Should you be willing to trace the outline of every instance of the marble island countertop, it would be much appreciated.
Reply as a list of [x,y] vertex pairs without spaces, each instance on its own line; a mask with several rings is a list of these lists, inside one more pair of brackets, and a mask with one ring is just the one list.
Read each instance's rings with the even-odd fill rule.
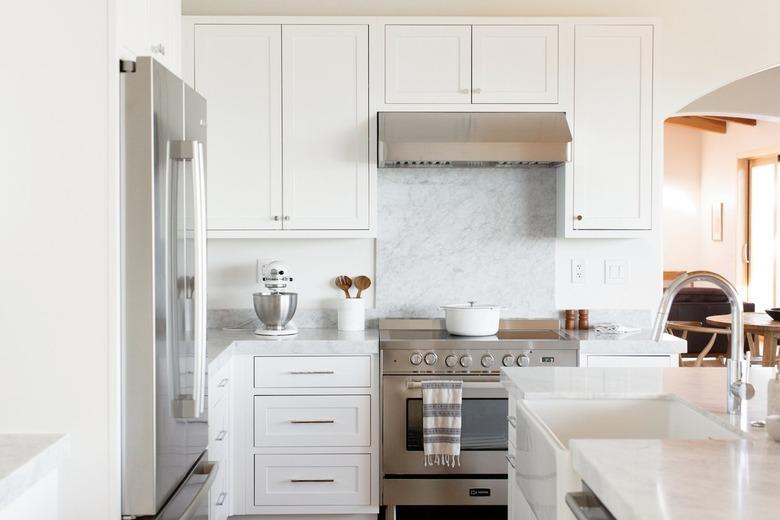
[[0,510],[21,496],[26,491],[59,465],[67,452],[68,446],[66,436],[58,434],[0,434]]
[[273,337],[256,335],[253,330],[237,331],[227,331],[219,329],[208,330],[207,351],[210,370],[218,370],[232,354],[268,355],[329,355],[374,354],[379,352],[378,330],[368,329],[361,331],[339,331],[335,329],[311,328],[313,329],[300,329],[297,335]]
[[502,382],[518,399],[573,398],[583,399],[670,396],[690,403],[721,424],[742,434],[743,440],[665,440],[572,439],[569,443],[573,468],[618,520],[683,519],[699,518],[718,519],[751,519],[778,518],[780,512],[780,444],[772,440],[763,429],[751,427],[751,422],[765,419],[767,383],[775,375],[772,368],[752,367],[750,377],[756,389],[756,396],[745,404],[742,416],[731,416],[726,413],[726,374],[723,368],[540,368],[503,369]]

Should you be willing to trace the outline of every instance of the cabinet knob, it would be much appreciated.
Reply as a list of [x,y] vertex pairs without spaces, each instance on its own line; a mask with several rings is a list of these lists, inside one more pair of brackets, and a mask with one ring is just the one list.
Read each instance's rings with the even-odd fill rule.
[[162,44],[156,44],[151,47],[152,52],[155,54],[165,55],[165,46]]
[[271,218],[275,221],[278,221],[282,218],[278,215],[275,215]]
[[467,88],[465,88],[460,90],[460,93],[464,94],[468,94],[469,93],[469,89]]
[[284,221],[290,221],[290,217],[291,216],[288,215],[284,216]]
[[480,94],[481,92],[481,88],[474,88],[473,90],[472,88],[472,93],[475,94]]
[[583,216],[581,215],[576,215],[575,219],[578,221],[582,221],[583,220]]

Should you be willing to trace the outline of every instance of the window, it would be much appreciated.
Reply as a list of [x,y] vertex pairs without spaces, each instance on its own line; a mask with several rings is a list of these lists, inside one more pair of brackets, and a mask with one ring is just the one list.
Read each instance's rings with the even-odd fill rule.
[[778,223],[778,189],[780,185],[778,162],[778,155],[764,158],[750,160],[748,183],[748,245],[747,249],[748,267],[748,299],[755,303],[758,310],[777,306],[779,291],[778,262],[780,243],[777,236],[779,228]]

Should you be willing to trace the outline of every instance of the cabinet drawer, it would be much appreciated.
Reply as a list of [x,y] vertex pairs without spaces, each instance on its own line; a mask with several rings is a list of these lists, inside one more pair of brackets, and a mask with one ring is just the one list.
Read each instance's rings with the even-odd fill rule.
[[255,455],[255,492],[254,501],[256,506],[275,505],[368,505],[370,501],[370,455],[364,454],[286,455]]
[[254,396],[254,445],[260,447],[307,447],[370,446],[370,395],[346,395],[344,396]]
[[319,357],[255,357],[254,366],[254,387],[259,388],[312,388],[335,387],[371,387],[371,377],[370,358],[366,356],[321,356]]

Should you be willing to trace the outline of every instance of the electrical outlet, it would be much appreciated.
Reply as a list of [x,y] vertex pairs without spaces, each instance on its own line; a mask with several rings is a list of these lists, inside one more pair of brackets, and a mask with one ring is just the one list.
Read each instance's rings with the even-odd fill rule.
[[586,262],[581,259],[572,259],[571,264],[571,283],[578,284],[584,284],[586,280]]

